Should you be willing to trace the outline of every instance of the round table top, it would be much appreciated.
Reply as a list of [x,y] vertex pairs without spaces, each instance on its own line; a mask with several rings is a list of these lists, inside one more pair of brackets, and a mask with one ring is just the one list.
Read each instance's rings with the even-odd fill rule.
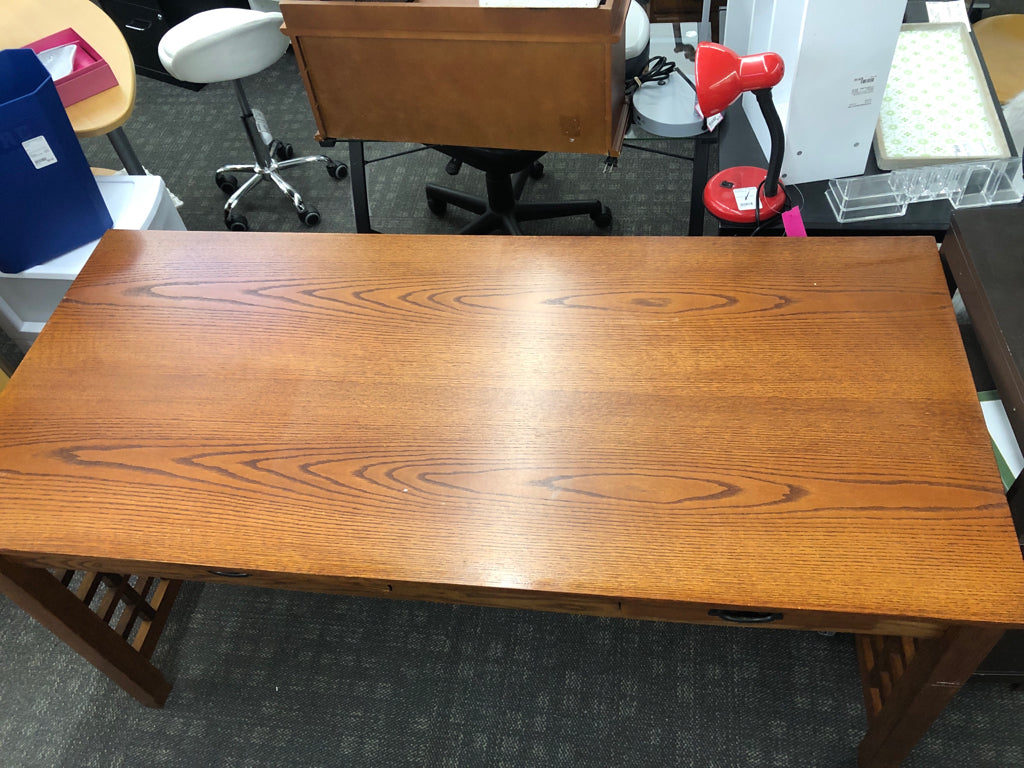
[[130,116],[134,106],[136,85],[134,63],[128,45],[114,21],[90,0],[47,0],[44,7],[35,0],[4,0],[4,22],[0,26],[0,48],[23,47],[37,40],[66,28],[72,28],[102,56],[110,66],[118,85],[67,107],[67,113],[76,135],[86,137],[103,135],[123,125]]
[[972,27],[1000,103],[1006,103],[1024,90],[1024,14],[1005,14],[984,18],[975,23]]

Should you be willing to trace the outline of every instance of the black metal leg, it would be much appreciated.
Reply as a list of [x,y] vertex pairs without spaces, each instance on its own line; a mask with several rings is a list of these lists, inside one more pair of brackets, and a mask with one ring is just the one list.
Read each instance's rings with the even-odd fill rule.
[[366,181],[364,147],[362,140],[349,140],[350,176],[353,200],[353,208],[357,233],[378,233],[371,228]]
[[711,144],[714,139],[708,136],[697,136],[695,140],[691,187],[691,193],[688,236],[703,236],[704,220],[703,189],[708,179],[709,156]]
[[109,140],[122,163],[124,168],[129,175],[146,175],[146,171],[143,167],[122,128],[118,127],[107,134]]

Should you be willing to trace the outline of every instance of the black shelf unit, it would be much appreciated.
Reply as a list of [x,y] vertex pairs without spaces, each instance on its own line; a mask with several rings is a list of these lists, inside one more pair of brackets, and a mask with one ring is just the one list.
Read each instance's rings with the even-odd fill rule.
[[125,38],[133,57],[137,74],[153,78],[193,90],[200,90],[204,84],[189,83],[175,79],[164,69],[159,59],[158,46],[161,38],[171,27],[199,12],[221,7],[249,8],[247,0],[100,0],[99,5],[115,22]]

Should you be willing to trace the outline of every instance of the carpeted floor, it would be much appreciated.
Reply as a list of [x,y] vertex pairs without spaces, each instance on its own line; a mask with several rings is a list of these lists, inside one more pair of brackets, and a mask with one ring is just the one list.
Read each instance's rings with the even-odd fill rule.
[[[852,767],[865,719],[852,637],[788,631],[744,630],[270,591],[230,586],[189,584],[184,589],[154,660],[175,683],[164,710],[145,710],[5,599],[0,599],[0,766],[13,768],[281,766],[545,766]],[[230,87],[212,84],[197,93],[140,77],[136,110],[126,129],[141,159],[184,202],[180,212],[188,229],[221,229],[223,196],[212,182],[215,167],[248,157]],[[598,196],[614,210],[612,229],[596,231],[588,218],[525,225],[530,234],[677,235],[687,232],[690,166],[684,161],[627,148],[615,173],[602,173],[603,157],[548,155],[544,178],[528,186],[528,199]],[[1000,683],[971,680],[904,764],[909,768],[1024,766],[1024,694]],[[427,210],[422,185],[431,180],[479,189],[480,175],[467,169],[454,179],[444,174],[445,158],[428,150],[371,165],[369,180],[373,226],[385,232],[451,233],[466,216],[439,220]],[[265,110],[272,128],[301,154],[321,152],[311,138],[314,128],[291,55],[249,83],[251,101]],[[354,232],[349,182],[332,180],[317,166],[289,176],[324,216],[317,232]],[[243,204],[254,231],[304,231],[286,199],[266,185]],[[93,166],[121,167],[105,138],[82,142]],[[688,155],[690,141],[663,141],[644,145]],[[371,157],[407,148],[370,145]],[[328,152],[347,162],[344,146]]]
[[[736,768],[767,766],[852,767],[865,720],[851,636],[786,631],[733,629],[283,592],[231,586],[188,584],[183,591],[154,659],[175,684],[164,710],[142,708],[8,602],[0,600],[0,765],[26,767],[111,768],[125,766],[213,767],[414,766],[594,766],[682,766]],[[905,764],[906,768],[976,767],[1003,768],[1024,764],[1024,694],[1005,685],[972,681],[954,700]]]

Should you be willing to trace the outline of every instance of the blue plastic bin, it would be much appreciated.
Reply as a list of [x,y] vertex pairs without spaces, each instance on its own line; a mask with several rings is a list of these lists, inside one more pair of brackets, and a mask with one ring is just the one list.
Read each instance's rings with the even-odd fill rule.
[[0,50],[0,272],[16,273],[45,262],[70,250],[98,238],[112,226],[112,220],[50,76],[33,51],[22,49]]

